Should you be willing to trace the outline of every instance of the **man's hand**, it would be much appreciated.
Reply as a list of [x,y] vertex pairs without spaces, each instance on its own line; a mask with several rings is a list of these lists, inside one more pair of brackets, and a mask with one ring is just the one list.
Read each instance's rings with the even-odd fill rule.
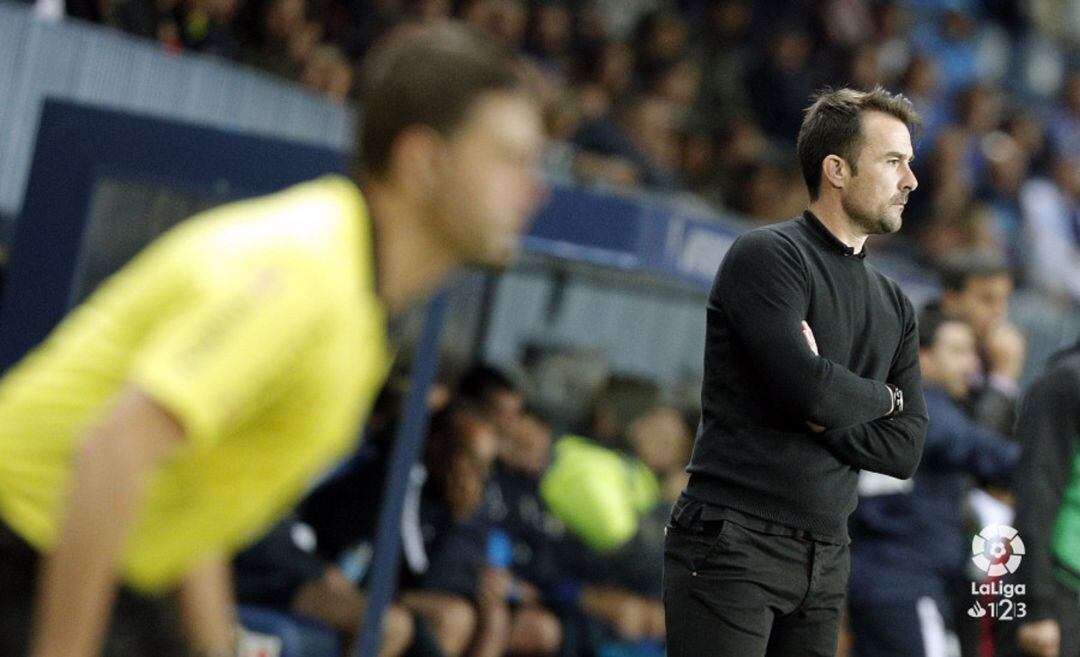
[[512,579],[509,572],[503,568],[486,567],[481,571],[477,588],[477,603],[482,609],[505,603]]
[[1008,322],[1003,322],[989,329],[984,342],[984,346],[989,363],[990,373],[1008,378],[1013,381],[1018,381],[1022,372],[1025,354],[1025,342],[1024,338],[1017,328]]
[[117,568],[123,546],[150,475],[184,441],[184,431],[171,415],[134,387],[127,387],[118,393],[105,416],[81,438],[75,459],[70,492],[61,513],[58,541],[43,559],[30,653],[34,657],[91,657],[98,654],[105,634],[116,586]]
[[801,329],[804,337],[814,355],[819,355],[819,351],[817,346],[815,337],[811,328],[807,322],[804,319],[801,323]]
[[1060,648],[1060,627],[1057,621],[1053,619],[1023,624],[1019,627],[1017,636],[1020,647],[1025,653],[1039,657],[1058,657]]
[[[804,319],[801,323],[801,328],[804,338],[811,350],[815,355],[819,355],[819,353],[815,337],[811,328],[807,322]],[[815,433],[823,433],[827,428],[809,421],[806,421],[807,426]]]

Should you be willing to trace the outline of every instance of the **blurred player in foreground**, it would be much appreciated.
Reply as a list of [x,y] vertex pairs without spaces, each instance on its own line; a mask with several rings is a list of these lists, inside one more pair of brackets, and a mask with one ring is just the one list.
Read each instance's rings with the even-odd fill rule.
[[512,57],[482,37],[458,26],[444,25],[393,33],[365,62],[359,186],[346,178],[329,176],[262,198],[230,204],[191,219],[156,241],[104,285],[0,382],[0,654],[43,656],[233,654],[234,613],[225,559],[288,509],[315,475],[349,450],[392,361],[386,319],[426,295],[460,264],[499,265],[507,261],[539,196],[534,167],[542,139],[539,113]]

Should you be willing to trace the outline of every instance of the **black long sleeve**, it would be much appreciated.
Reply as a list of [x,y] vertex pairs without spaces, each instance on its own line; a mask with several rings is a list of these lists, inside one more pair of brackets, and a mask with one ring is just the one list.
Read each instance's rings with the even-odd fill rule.
[[[913,307],[897,285],[866,262],[865,251],[857,253],[836,238],[809,212],[794,220],[749,231],[735,242],[720,265],[706,309],[706,339],[702,393],[702,419],[688,470],[691,475],[687,495],[802,530],[846,540],[848,516],[854,508],[859,467],[907,476],[918,461],[927,421],[919,381],[917,343]],[[908,407],[900,419],[880,420],[892,406],[886,382],[890,380],[903,389]],[[801,334],[800,322],[807,321],[815,335],[819,353],[816,357]],[[807,426],[807,420],[829,428],[825,435],[814,435]]]
[[843,461],[855,467],[903,479],[913,476],[920,460],[929,419],[923,395],[919,362],[918,332],[914,311],[905,297],[904,302],[904,336],[895,361],[889,372],[887,381],[903,390],[905,405],[903,413],[897,416],[877,419],[851,427],[826,431],[817,437]]
[[1064,493],[1070,482],[1070,474],[1075,460],[1076,438],[1080,433],[1080,352],[1068,360],[1074,367],[1059,366],[1035,381],[1025,396],[1018,414],[1015,436],[1022,444],[1022,454],[1015,485],[1017,530],[1025,543],[1026,553],[1018,575],[1025,584],[1029,615],[1031,622],[1052,617],[1051,602],[1054,589],[1053,560],[1051,550],[1052,536]]
[[794,243],[778,232],[752,231],[736,241],[725,258],[710,301],[710,309],[724,312],[754,366],[760,371],[768,393],[777,404],[806,419],[830,428],[850,427],[879,418],[888,412],[891,404],[888,389],[883,382],[861,377],[834,361],[814,354],[801,333],[801,323],[806,317],[811,293],[809,275]]

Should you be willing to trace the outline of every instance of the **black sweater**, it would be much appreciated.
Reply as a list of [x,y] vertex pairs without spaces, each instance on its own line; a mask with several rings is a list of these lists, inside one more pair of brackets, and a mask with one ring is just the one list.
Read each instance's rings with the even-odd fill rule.
[[[911,477],[920,459],[928,420],[920,382],[917,327],[913,306],[897,285],[865,262],[865,249],[856,255],[809,212],[791,221],[750,231],[736,240],[721,264],[708,301],[701,424],[691,460],[688,494],[704,501],[828,537],[847,541],[846,520],[855,507],[858,470],[865,469],[901,478]],[[904,390],[905,410],[900,416],[883,418],[892,405],[886,381]],[[802,335],[800,324],[805,318],[814,332],[820,355],[815,357]],[[817,435],[805,425],[808,420],[828,429]]]

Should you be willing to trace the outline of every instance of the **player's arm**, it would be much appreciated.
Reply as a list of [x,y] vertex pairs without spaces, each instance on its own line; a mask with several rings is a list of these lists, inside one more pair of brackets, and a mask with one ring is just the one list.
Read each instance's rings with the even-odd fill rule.
[[179,605],[188,642],[196,656],[235,656],[237,642],[236,629],[237,625],[230,562],[223,557],[213,557],[191,572],[185,579],[179,591]]
[[135,387],[127,387],[118,394],[103,418],[87,433],[75,458],[71,488],[61,516],[58,538],[52,551],[43,559],[31,646],[31,657],[90,657],[97,655],[106,629],[116,588],[118,561],[144,491],[148,475],[183,442],[183,429],[168,413]]
[[896,357],[888,375],[888,381],[903,392],[904,406],[903,413],[844,428],[829,430],[814,434],[836,457],[854,467],[903,479],[911,477],[917,468],[923,450],[928,422],[928,416],[922,391],[918,348],[918,332],[913,309],[905,299],[904,334]]
[[796,417],[830,428],[846,427],[871,421],[887,414],[891,407],[891,395],[883,382],[861,377],[834,361],[816,355],[808,346],[801,328],[809,302],[809,281],[801,257],[785,238],[771,231],[751,231],[738,238],[725,257],[710,295],[709,310],[725,314],[749,357],[768,387],[768,392],[781,408],[789,409]]

